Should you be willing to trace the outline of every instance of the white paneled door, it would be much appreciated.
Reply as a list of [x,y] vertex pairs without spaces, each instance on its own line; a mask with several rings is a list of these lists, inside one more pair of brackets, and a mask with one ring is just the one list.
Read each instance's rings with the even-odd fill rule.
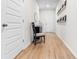
[[24,25],[22,24],[24,24],[23,11],[23,0],[3,0],[1,1],[2,3],[2,12],[1,10],[2,14],[2,17],[1,15],[2,19],[1,23],[2,27],[2,30],[1,28],[2,35],[1,33],[2,39],[1,38],[2,42],[1,44],[3,45],[1,45],[2,47],[1,46],[2,50],[2,59],[14,59],[14,58],[21,50],[23,46],[24,33],[23,35],[24,31],[24,28],[23,30]]
[[55,32],[55,24],[56,26],[55,22],[56,18],[55,17],[55,11],[53,10],[41,10],[40,13],[40,21],[42,22],[43,26],[43,32]]

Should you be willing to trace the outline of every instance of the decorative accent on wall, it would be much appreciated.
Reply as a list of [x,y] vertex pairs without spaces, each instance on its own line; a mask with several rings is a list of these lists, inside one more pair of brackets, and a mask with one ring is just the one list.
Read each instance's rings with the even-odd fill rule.
[[65,0],[64,3],[65,4],[62,4],[57,13],[58,16],[64,9],[65,9],[67,4],[67,0]]
[[57,20],[57,23],[66,23],[67,17],[67,15],[64,16]]
[[34,22],[37,22],[37,14],[38,13],[34,12]]

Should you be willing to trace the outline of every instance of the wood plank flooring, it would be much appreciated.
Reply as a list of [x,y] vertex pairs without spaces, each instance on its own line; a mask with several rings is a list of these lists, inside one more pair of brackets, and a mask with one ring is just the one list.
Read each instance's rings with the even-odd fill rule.
[[19,55],[15,58],[18,59],[76,59],[68,49],[63,43],[57,36],[55,33],[46,33],[45,36],[46,34],[46,38],[45,42],[46,40],[45,45],[43,42],[38,44],[35,46],[32,44],[27,48]]

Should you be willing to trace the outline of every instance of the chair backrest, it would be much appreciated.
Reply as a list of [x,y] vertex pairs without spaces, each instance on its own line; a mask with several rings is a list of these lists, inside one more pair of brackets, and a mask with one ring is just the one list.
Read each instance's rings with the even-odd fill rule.
[[35,25],[33,21],[32,23],[32,27],[34,36],[36,36],[36,34]]

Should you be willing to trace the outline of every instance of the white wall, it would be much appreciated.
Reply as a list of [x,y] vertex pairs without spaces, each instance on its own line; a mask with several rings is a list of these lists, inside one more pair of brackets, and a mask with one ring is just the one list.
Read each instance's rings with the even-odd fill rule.
[[[34,21],[34,13],[37,12],[39,7],[38,6],[36,2],[36,0],[24,0],[24,19],[25,23],[24,26],[25,24],[24,29],[25,29],[24,34],[25,36],[24,41],[25,45],[24,43],[24,48],[25,48],[31,43],[33,38],[32,37],[32,31],[31,22]],[[38,14],[37,13],[37,15],[38,15]]]
[[41,22],[43,27],[41,28],[43,28],[43,32],[55,32],[56,28],[55,30],[56,25],[55,27],[56,23],[55,22],[56,19],[55,14],[55,10],[45,9],[47,10],[43,9],[45,10],[41,10],[39,11],[40,17],[40,22]]
[[[77,22],[77,14],[76,16],[77,12],[76,13],[77,9],[76,3],[77,5],[76,0],[67,0],[67,5],[65,11],[64,9],[62,13],[61,11],[61,13],[58,17],[58,14],[56,19],[58,19],[66,14],[67,14],[67,22],[65,24],[61,25],[62,24],[57,24],[57,21],[56,24],[56,32],[59,36],[60,34],[60,38],[61,36],[66,44],[67,44],[74,55],[77,56],[77,46],[76,48],[77,44],[76,46],[77,42],[77,24],[76,26]],[[61,1],[58,3],[56,11],[58,11],[58,10],[63,2],[63,0],[59,0]]]
[[34,17],[34,21],[37,22],[39,21],[39,6],[36,1],[35,8]]

